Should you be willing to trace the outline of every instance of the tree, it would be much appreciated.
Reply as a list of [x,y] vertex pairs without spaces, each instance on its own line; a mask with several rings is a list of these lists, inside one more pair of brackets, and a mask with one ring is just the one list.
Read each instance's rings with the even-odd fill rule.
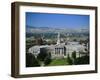
[[37,59],[41,61],[44,61],[47,56],[47,50],[43,48],[44,49],[40,49],[40,53],[38,54]]
[[84,42],[85,41],[81,40],[80,39],[79,44],[83,44]]
[[72,58],[75,59],[76,59],[76,51],[73,51],[72,54]]
[[36,40],[38,45],[43,45],[43,39],[41,38],[39,38]]
[[49,53],[47,49],[43,48],[41,50],[40,48],[40,53],[37,57],[37,58],[40,62],[41,66],[48,65],[51,61],[51,53]]
[[46,58],[45,57],[44,64],[47,65],[51,62],[51,54],[50,52]]
[[81,57],[80,57],[76,59],[76,63],[74,64],[89,64],[90,60],[89,62],[89,56],[83,56]]
[[69,55],[68,53],[67,60],[68,64],[70,65],[74,64],[72,62],[72,60],[69,56]]
[[72,54],[73,64],[75,64],[76,56],[76,51],[73,51]]
[[40,66],[39,62],[38,61],[33,54],[29,53],[26,53],[26,67],[31,67]]
[[77,39],[73,39],[73,41],[77,41]]

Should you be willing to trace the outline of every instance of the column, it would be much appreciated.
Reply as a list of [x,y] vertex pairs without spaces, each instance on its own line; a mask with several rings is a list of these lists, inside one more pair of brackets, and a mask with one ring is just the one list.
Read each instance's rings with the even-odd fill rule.
[[56,47],[55,50],[55,55],[57,51],[56,52]]
[[64,49],[62,47],[62,54],[64,57]]
[[60,49],[58,47],[58,56],[60,53]]
[[56,53],[58,56],[58,48],[56,48],[57,53]]

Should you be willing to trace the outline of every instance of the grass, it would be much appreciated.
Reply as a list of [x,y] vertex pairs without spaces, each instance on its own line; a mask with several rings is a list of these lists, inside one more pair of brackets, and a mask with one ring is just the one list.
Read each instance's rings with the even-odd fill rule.
[[64,65],[68,65],[67,59],[53,59],[51,63],[46,66],[57,66]]

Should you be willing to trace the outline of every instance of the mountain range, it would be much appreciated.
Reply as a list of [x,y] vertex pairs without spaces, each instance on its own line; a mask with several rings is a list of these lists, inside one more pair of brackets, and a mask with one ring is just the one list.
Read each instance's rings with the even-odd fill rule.
[[82,29],[84,28],[80,29],[74,29],[64,28],[60,28],[46,27],[42,27],[28,26],[27,24],[26,29],[26,33],[59,33],[57,32],[64,33],[89,33],[89,29],[84,29],[86,28]]

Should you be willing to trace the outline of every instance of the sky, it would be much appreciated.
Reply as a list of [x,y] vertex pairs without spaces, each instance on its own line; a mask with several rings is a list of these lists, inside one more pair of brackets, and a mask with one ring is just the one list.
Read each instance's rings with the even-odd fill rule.
[[89,28],[89,22],[90,18],[89,20],[90,16],[88,15],[82,15],[68,14],[58,14],[44,13],[38,13],[30,12],[26,12],[26,24],[28,28],[28,26],[35,27],[45,27],[60,28],[71,28],[76,29],[81,28],[84,29],[82,28],[86,29]]

